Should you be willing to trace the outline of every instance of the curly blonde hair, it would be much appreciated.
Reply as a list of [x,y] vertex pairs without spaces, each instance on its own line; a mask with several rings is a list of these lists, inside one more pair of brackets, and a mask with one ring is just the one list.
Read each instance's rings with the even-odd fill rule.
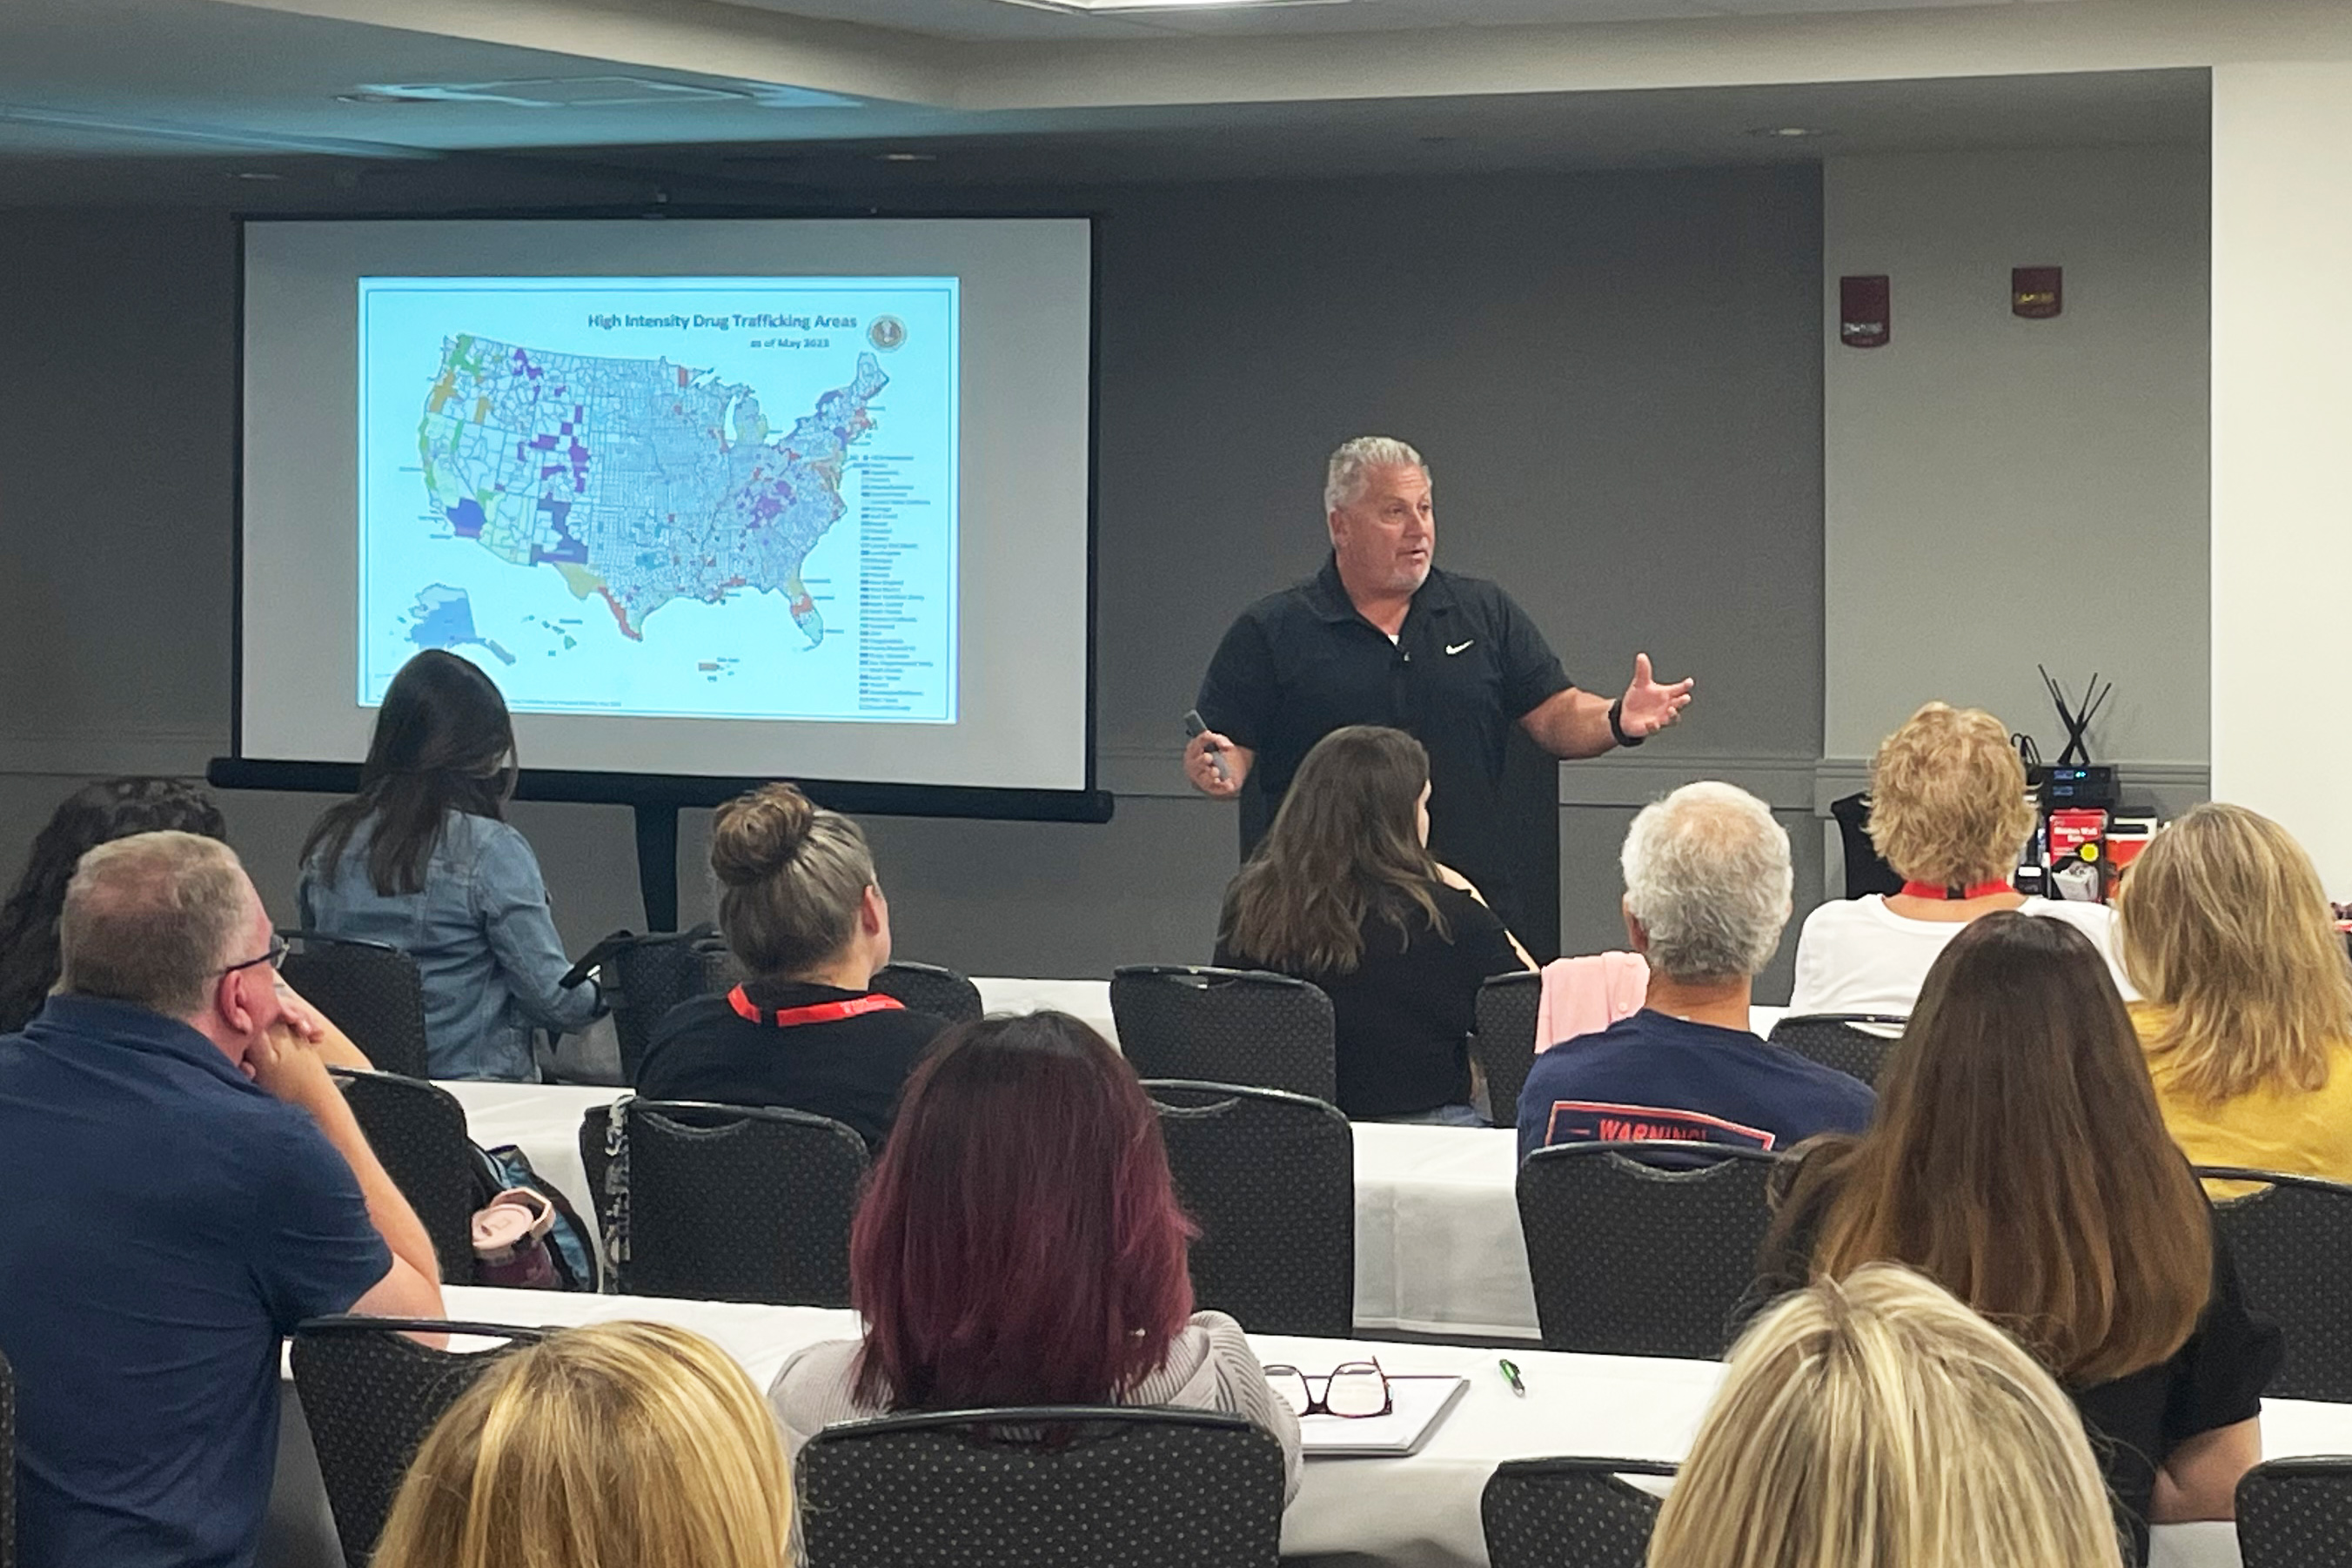
[[1908,879],[1948,888],[2009,879],[2036,818],[2021,763],[2002,721],[1983,710],[1956,708],[1931,700],[1882,742],[1871,766],[1869,833],[1874,847],[1895,871]]

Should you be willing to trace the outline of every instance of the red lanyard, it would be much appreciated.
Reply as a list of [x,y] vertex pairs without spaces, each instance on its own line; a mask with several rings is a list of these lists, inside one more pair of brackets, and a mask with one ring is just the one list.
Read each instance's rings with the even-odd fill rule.
[[827,1002],[771,1011],[761,1010],[749,997],[746,987],[740,984],[730,992],[727,997],[732,1009],[747,1021],[781,1027],[804,1024],[837,1021],[877,1011],[903,1009],[904,1004],[895,998],[882,994],[871,994],[842,1001]]
[[2014,890],[2006,879],[1996,879],[1960,887],[1946,887],[1908,880],[1902,885],[1901,895],[1934,901],[1953,901],[1970,900]]

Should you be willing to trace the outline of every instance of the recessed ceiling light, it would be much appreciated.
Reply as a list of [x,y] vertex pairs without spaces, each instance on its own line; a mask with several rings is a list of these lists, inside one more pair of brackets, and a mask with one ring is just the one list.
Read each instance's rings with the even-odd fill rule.
[[269,182],[280,182],[286,177],[283,174],[276,172],[249,170],[235,172],[231,177],[238,181],[261,183]]
[[1757,127],[1748,132],[1749,135],[1765,138],[1791,140],[1823,137],[1835,132],[1827,129],[1800,126]]
[[1348,4],[1350,0],[1000,0],[1003,3],[1072,15],[1091,15],[1141,11],[1181,11],[1219,9],[1270,8],[1279,6]]
[[930,153],[906,151],[888,151],[877,155],[879,161],[887,163],[932,163],[937,161],[938,155]]

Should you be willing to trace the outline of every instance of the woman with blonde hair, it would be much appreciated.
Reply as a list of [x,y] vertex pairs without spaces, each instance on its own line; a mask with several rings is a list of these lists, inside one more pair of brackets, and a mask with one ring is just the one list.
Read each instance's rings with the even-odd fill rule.
[[2113,953],[2111,910],[2102,904],[2028,897],[2015,891],[2010,881],[2037,821],[2022,764],[2000,720],[1986,711],[1930,701],[1881,743],[1871,768],[1869,833],[1878,852],[1906,882],[1899,893],[1826,902],[1807,916],[1798,942],[1791,1013],[1908,1015],[1928,969],[1958,931],[1984,915],[2005,910],[2066,921],[2094,940],[2127,999],[2134,994]]
[[2203,804],[2159,831],[2131,868],[2118,908],[2118,928],[2126,969],[2147,1000],[2131,1009],[2168,1128],[2193,1163],[2250,1167],[2352,1182],[2352,968],[2318,874],[2303,847],[2277,823],[2238,805]]
[[1878,1263],[1783,1298],[1749,1327],[1729,1356],[1725,1378],[1658,1520],[1647,1562],[1655,1568],[2119,1568],[2119,1542],[2098,1468],[2077,1415],[2050,1376],[2015,1343],[1928,1279],[1904,1268]]
[[677,1005],[656,1026],[635,1084],[642,1098],[791,1108],[838,1120],[878,1145],[890,1124],[898,1093],[911,1068],[947,1024],[942,1018],[908,1009],[870,984],[892,955],[890,916],[864,834],[850,817],[814,805],[793,784],[776,782],[721,805],[715,816],[709,858],[719,888],[718,922],[730,951],[750,978],[723,996],[696,997]]
[[378,1568],[781,1568],[786,1561],[793,1502],[786,1461],[773,1420],[748,1376],[726,1352],[702,1336],[660,1323],[621,1321],[562,1331],[504,1357],[453,1405],[419,1447],[372,1561]]

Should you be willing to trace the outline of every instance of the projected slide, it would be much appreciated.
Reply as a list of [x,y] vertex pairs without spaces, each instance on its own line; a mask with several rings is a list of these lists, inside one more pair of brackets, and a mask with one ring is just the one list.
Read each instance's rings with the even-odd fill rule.
[[359,702],[376,706],[395,671],[421,647],[447,647],[481,665],[518,711],[713,719],[954,722],[958,715],[959,279],[953,277],[362,278],[359,281]]

